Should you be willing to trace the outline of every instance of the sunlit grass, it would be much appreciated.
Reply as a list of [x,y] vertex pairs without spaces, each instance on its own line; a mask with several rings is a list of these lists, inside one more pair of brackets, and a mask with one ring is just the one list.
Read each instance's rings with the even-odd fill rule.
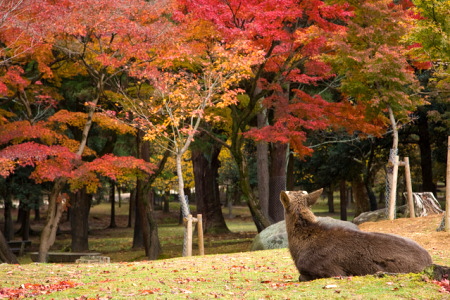
[[439,292],[440,287],[428,281],[420,274],[405,274],[389,276],[371,276],[321,279],[308,282],[297,282],[298,273],[286,248],[274,250],[240,253],[201,256],[153,261],[130,262],[105,264],[54,264],[0,265],[0,278],[2,282],[2,288],[14,288],[19,292],[26,290],[28,284],[42,284],[43,290],[51,284],[69,281],[73,283],[74,287],[46,294],[41,291],[32,297],[36,299],[209,299],[213,298],[228,299],[433,299],[445,299],[449,295]]

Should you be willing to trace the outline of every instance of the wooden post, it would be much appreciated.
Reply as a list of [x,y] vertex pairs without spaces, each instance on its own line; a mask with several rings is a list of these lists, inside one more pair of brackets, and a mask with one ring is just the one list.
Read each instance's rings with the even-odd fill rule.
[[445,230],[446,232],[450,232],[450,135],[448,138],[448,144],[447,159],[447,163],[446,182],[446,203],[445,222]]
[[188,257],[192,256],[192,221],[192,216],[190,213],[187,218],[187,251],[186,256],[188,256]]
[[410,218],[415,218],[415,213],[413,197],[412,190],[411,174],[410,169],[409,159],[410,158],[406,157],[404,158],[405,172],[406,183],[407,193],[407,202],[410,215]]
[[389,210],[388,213],[389,220],[394,220],[395,216],[395,214],[396,208],[395,210],[396,202],[397,181],[398,173],[398,168],[399,156],[396,155],[394,158],[393,167],[393,172],[392,181],[390,184]]
[[202,214],[197,214],[197,218],[198,222],[197,227],[198,235],[198,239],[199,255],[204,255],[204,242],[203,231],[202,218]]

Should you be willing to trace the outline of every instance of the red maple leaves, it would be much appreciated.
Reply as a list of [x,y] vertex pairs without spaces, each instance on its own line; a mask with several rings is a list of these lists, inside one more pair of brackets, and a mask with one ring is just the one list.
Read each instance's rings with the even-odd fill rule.
[[53,292],[67,290],[65,289],[73,288],[81,284],[69,280],[65,280],[52,284],[35,284],[27,283],[22,285],[18,288],[10,288],[6,287],[0,288],[0,298],[17,299],[27,298],[32,297],[49,294]]

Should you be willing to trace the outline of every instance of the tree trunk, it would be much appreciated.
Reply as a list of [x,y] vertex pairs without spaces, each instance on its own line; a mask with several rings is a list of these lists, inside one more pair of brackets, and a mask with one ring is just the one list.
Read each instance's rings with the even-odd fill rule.
[[284,210],[283,206],[280,201],[280,193],[282,190],[286,190],[286,171],[288,152],[289,148],[288,144],[282,143],[272,143],[271,151],[270,178],[269,209],[269,215],[273,222],[277,222],[284,219]]
[[22,208],[23,212],[21,223],[20,233],[22,238],[22,240],[29,240],[30,230],[30,209],[26,207],[24,207]]
[[342,180],[340,183],[340,219],[346,221],[347,219],[347,200],[346,189],[346,185],[345,181]]
[[293,191],[295,188],[295,176],[294,172],[295,164],[295,160],[293,152],[289,151],[288,161],[286,175],[287,179],[286,180],[286,190],[289,191]]
[[[269,215],[269,194],[270,190],[269,179],[269,162],[268,158],[269,154],[269,147],[268,142],[262,141],[256,141],[257,153],[257,165],[258,187],[258,196],[262,212],[268,219]],[[257,116],[258,129],[267,125],[267,110],[263,109]]]
[[71,203],[70,218],[72,241],[71,246],[72,252],[83,252],[89,250],[88,236],[89,232],[89,213],[92,202],[92,195],[86,193],[86,189],[82,189],[71,195]]
[[[239,173],[239,178],[240,188],[243,196],[247,202],[247,204],[252,215],[253,220],[259,233],[267,227],[271,225],[270,221],[263,213],[261,209],[260,204],[258,200],[255,196],[251,188],[248,172],[248,167],[241,148],[241,142],[232,142],[231,151],[238,167]],[[238,137],[239,140],[243,137]]]
[[363,212],[370,211],[370,206],[368,197],[365,184],[360,176],[358,176],[353,179],[352,184],[352,188],[353,196],[355,204],[355,217],[362,213]]
[[422,112],[419,108],[418,130],[419,138],[419,145],[421,161],[422,188],[422,192],[431,192],[436,196],[436,185],[433,181],[433,171],[432,152],[430,139],[428,125],[428,120],[426,112]]
[[14,224],[12,216],[12,208],[13,204],[11,199],[11,195],[7,195],[7,198],[5,198],[4,205],[4,217],[5,221],[4,228],[4,238],[8,241],[12,240],[14,237]]
[[136,212],[136,188],[131,191],[129,201],[129,209],[128,222],[127,227],[131,228],[133,226]]
[[[142,240],[146,256],[151,260],[157,259],[161,250],[161,247],[158,235],[158,230],[153,208],[153,193],[150,188],[151,183],[155,178],[153,175],[146,183],[142,180],[138,179],[136,189],[136,205],[137,209],[136,214],[136,223],[140,221],[140,229],[142,233]],[[144,142],[142,140],[143,133],[141,131],[137,138],[138,156],[148,162],[150,159],[150,145],[148,141]],[[164,163],[159,165],[158,173],[164,168]],[[167,159],[166,154],[163,160]]]
[[4,238],[8,241],[12,240],[14,237],[14,223],[12,217],[12,207],[13,209],[12,197],[13,197],[11,189],[13,177],[11,176],[10,176],[5,179],[5,183],[3,191],[2,197],[4,200],[4,221],[5,219],[4,228]]
[[110,193],[109,198],[111,206],[110,223],[109,228],[116,228],[117,226],[115,219],[115,182],[112,180],[110,180]]
[[[67,179],[63,178],[57,178],[54,183],[49,199],[49,204],[48,208],[47,221],[41,233],[38,260],[40,262],[46,262],[48,251],[55,241],[57,228],[65,206],[65,201],[62,199],[60,194],[63,188],[66,183]],[[84,125],[79,146],[76,154],[80,156],[82,155],[86,146],[89,133],[92,126],[94,112],[103,90],[104,73],[99,78],[99,82],[97,82],[97,93],[88,109],[88,113],[85,125]]]
[[59,222],[66,204],[66,199],[62,198],[60,194],[65,184],[65,180],[59,178],[54,181],[54,185],[50,194],[47,214],[46,223],[41,233],[39,251],[38,262],[46,262],[47,258],[48,250],[54,243]]
[[[197,140],[203,143],[203,147],[193,147],[191,151],[194,175],[195,187],[195,195],[197,203],[197,212],[202,214],[203,224],[203,229],[205,233],[227,233],[229,230],[225,222],[222,212],[218,182],[218,170],[220,167],[220,162],[218,158],[221,148],[220,144],[205,140],[207,136],[200,136]],[[207,151],[203,148],[207,145],[208,147]]]
[[139,218],[141,225],[145,254],[149,260],[156,260],[160,254],[161,248],[158,235],[158,229],[155,217],[153,211],[153,191],[149,191],[146,187],[144,182],[140,182],[138,185],[137,203]]
[[137,180],[137,184],[135,190],[135,201],[136,203],[134,216],[135,214],[134,222],[134,226],[133,239],[132,248],[135,249],[143,248],[144,246],[144,239],[142,226],[143,222],[141,220],[141,213],[139,213],[138,200],[139,196],[137,195],[139,194],[138,190],[141,189],[140,187],[142,184],[140,180]]
[[334,213],[334,200],[333,189],[331,185],[327,188],[328,207],[328,212],[330,213]]
[[399,140],[398,133],[397,124],[395,118],[392,108],[388,104],[388,111],[392,129],[393,131],[393,144],[391,149],[390,152],[388,163],[386,169],[386,191],[385,195],[386,199],[386,203],[388,203],[390,198],[392,188],[393,180],[393,174],[395,157],[398,155],[398,138]]
[[15,255],[14,254],[11,250],[7,243],[7,241],[4,236],[2,232],[0,230],[0,262],[11,264],[17,264],[19,263]]

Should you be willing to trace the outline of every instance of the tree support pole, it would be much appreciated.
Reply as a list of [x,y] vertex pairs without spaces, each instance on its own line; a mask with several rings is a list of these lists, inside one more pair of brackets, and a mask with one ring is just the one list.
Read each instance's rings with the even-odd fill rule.
[[445,221],[445,230],[446,232],[450,232],[450,135],[448,138],[448,144],[447,159],[447,163],[446,182],[446,202]]
[[191,255],[192,257],[192,223],[193,219],[191,214],[189,214],[187,218],[187,247],[186,256],[190,257]]
[[197,214],[197,221],[198,221],[197,225],[199,250],[199,255],[203,256],[204,254],[204,244],[203,229],[202,218],[202,214]]
[[192,218],[194,217],[190,214],[185,218],[183,219],[186,233],[187,234],[187,238],[186,251],[183,251],[183,256],[189,257],[192,256],[193,231],[193,223],[197,223],[198,240],[199,254],[200,255],[204,255],[204,239],[203,234],[202,215],[200,214],[197,215],[197,218]]
[[394,158],[393,165],[393,173],[390,190],[389,206],[389,210],[388,214],[389,220],[394,220],[395,216],[396,197],[397,185],[398,169],[399,161],[399,157],[397,154]]
[[405,174],[407,191],[407,200],[410,217],[411,218],[415,218],[415,213],[413,197],[412,193],[412,185],[410,168],[409,159],[410,158],[406,157],[404,159],[405,170]]

